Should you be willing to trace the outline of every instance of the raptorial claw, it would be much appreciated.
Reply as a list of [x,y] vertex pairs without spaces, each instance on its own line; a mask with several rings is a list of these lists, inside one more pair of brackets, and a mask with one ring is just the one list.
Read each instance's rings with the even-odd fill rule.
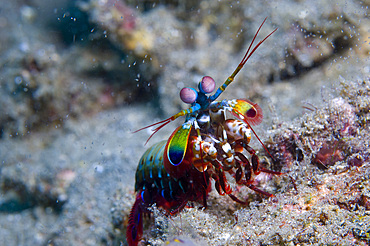
[[182,126],[178,127],[172,134],[166,144],[164,153],[163,158],[164,162],[164,166],[166,170],[172,177],[179,178],[184,174],[186,170],[190,167],[191,163],[187,162],[183,162],[185,157],[188,146],[188,142],[191,130],[191,124],[188,129]]

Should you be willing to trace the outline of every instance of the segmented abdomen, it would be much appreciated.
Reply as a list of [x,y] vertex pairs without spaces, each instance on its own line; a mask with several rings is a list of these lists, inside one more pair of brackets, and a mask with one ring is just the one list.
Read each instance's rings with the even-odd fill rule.
[[135,182],[135,191],[137,192],[143,189],[146,189],[146,185],[154,183],[158,187],[160,186],[158,182],[161,182],[162,179],[170,176],[166,171],[163,164],[163,157],[164,149],[167,141],[161,141],[152,146],[148,149],[144,153],[140,160],[136,171]]
[[199,172],[193,168],[189,170],[184,170],[184,175],[180,178],[177,179],[168,174],[163,163],[163,157],[166,141],[161,141],[148,149],[143,155],[139,162],[136,173],[136,178],[135,189],[141,197],[142,201],[145,205],[147,207],[155,203],[169,212],[172,212],[180,209],[189,201],[199,200],[203,193],[208,193],[209,179],[208,174]]

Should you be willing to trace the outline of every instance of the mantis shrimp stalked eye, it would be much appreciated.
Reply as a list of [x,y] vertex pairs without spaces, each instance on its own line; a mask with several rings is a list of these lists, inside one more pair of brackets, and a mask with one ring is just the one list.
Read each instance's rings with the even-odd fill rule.
[[184,87],[180,92],[180,97],[183,102],[189,104],[193,104],[196,100],[198,96],[198,92],[194,89],[189,87]]
[[205,93],[203,94],[208,94],[213,92],[216,86],[216,84],[213,78],[209,76],[204,76],[206,77],[203,77],[199,84],[198,89],[199,87],[200,92]]

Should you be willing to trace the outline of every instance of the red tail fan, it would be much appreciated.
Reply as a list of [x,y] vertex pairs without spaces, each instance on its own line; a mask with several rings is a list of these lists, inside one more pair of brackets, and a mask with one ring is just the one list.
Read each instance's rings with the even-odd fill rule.
[[129,245],[130,246],[134,246],[138,245],[138,242],[142,236],[143,232],[142,210],[141,205],[142,201],[140,192],[138,193],[134,204],[131,210],[129,218],[129,222],[126,234],[126,238]]

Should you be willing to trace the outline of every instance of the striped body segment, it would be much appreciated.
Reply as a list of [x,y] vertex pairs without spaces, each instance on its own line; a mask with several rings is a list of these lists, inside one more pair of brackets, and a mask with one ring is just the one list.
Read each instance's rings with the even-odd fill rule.
[[199,172],[193,165],[187,171],[183,171],[182,177],[178,178],[174,178],[167,172],[163,162],[164,151],[166,145],[166,141],[161,141],[148,149],[143,155],[139,162],[136,173],[135,191],[137,192],[136,199],[131,211],[126,235],[129,245],[137,245],[140,238],[141,238],[143,229],[142,224],[142,218],[145,213],[151,213],[147,208],[154,204],[163,209],[169,214],[175,214],[181,211],[189,201],[205,201],[207,195],[211,189],[209,176],[208,173]]

